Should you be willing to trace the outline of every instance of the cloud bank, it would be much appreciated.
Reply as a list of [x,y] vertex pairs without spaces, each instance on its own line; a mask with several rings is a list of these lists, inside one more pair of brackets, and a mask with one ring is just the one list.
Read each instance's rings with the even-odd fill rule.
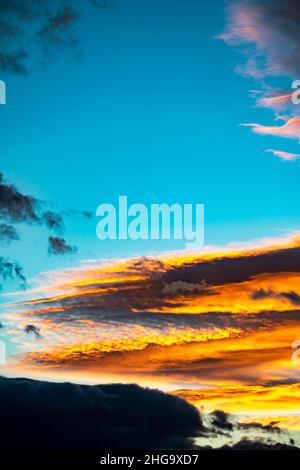
[[139,449],[194,449],[193,438],[202,435],[206,432],[199,413],[194,407],[183,400],[163,393],[157,390],[144,389],[136,385],[123,385],[119,384],[87,386],[68,383],[54,383],[21,379],[12,379],[0,378],[0,403],[1,425],[4,430],[0,443],[0,451],[69,451]]

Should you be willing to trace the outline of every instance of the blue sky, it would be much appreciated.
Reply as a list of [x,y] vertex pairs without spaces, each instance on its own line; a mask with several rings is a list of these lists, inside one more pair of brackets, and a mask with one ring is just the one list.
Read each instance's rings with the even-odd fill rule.
[[[41,199],[51,201],[56,209],[66,210],[70,208],[95,212],[101,202],[116,203],[119,195],[126,194],[131,203],[204,203],[206,208],[205,233],[206,244],[223,244],[282,234],[286,230],[299,228],[298,191],[299,168],[297,163],[283,162],[264,151],[268,148],[277,148],[279,139],[271,136],[261,137],[238,125],[247,122],[274,122],[270,110],[257,108],[248,91],[257,86],[252,80],[235,73],[234,69],[243,59],[236,50],[215,37],[224,30],[224,1],[200,2],[195,0],[157,1],[120,0],[114,8],[97,12],[88,8],[78,25],[79,46],[77,51],[60,50],[44,65],[33,59],[29,76],[3,75],[8,89],[7,105],[0,108],[1,132],[1,168],[6,177],[21,189]],[[45,246],[47,235],[42,228],[23,227],[21,241],[5,249],[7,255],[17,258],[29,276],[41,271],[77,263],[80,259],[124,256],[180,248],[180,244],[161,242],[98,241],[95,231],[97,220],[72,217],[67,222],[67,239],[79,247],[78,255],[68,258],[48,257]],[[298,143],[286,141],[285,150],[297,153]]]

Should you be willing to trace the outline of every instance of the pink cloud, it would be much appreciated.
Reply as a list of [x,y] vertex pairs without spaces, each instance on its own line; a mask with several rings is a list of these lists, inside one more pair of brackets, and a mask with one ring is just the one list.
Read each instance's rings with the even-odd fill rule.
[[280,110],[284,108],[292,103],[292,96],[293,92],[281,92],[283,93],[272,96],[262,96],[264,97],[258,99],[257,102],[257,106],[265,108],[268,108],[276,110]]
[[300,117],[294,117],[286,119],[285,125],[279,126],[267,126],[258,124],[256,123],[242,124],[240,126],[251,127],[254,132],[261,135],[269,135],[286,138],[296,139],[300,142]]
[[229,44],[247,47],[248,57],[246,64],[238,70],[257,79],[261,79],[267,76],[274,76],[279,75],[291,77],[298,73],[298,67],[300,55],[300,13],[298,2],[294,0],[275,0],[271,1],[265,0],[233,0],[227,9],[228,17],[226,32],[219,37]]
[[271,153],[276,156],[285,161],[289,161],[290,162],[294,161],[299,158],[300,158],[300,154],[296,154],[278,150],[270,149],[268,149],[264,152],[267,152]]

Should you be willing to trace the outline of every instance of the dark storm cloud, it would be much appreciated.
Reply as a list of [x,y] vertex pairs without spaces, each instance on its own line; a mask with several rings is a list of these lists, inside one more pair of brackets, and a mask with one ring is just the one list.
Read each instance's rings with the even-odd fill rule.
[[49,254],[58,255],[73,254],[77,252],[77,248],[75,246],[71,246],[67,244],[64,238],[58,237],[54,237],[50,236],[48,239],[49,245]]
[[81,8],[89,4],[99,8],[103,8],[107,7],[112,3],[108,1],[87,0],[83,3],[78,0],[44,0],[42,3],[35,0],[0,0],[0,70],[4,70],[16,74],[24,74],[28,72],[29,65],[33,50],[41,50],[43,57],[48,56],[50,52],[59,47],[74,47],[77,43],[76,35],[74,31],[74,27],[81,14]]
[[275,291],[271,289],[267,290],[261,288],[253,292],[252,292],[251,296],[250,296],[252,300],[262,300],[267,298],[271,298],[284,299],[288,301],[293,305],[295,306],[299,306],[300,304],[300,297],[298,293],[294,291],[278,292]]
[[136,385],[100,385],[90,386],[67,383],[51,383],[22,379],[12,379],[0,378],[0,407],[1,425],[4,430],[0,443],[0,449],[16,451],[21,450],[31,451],[48,450],[89,450],[138,449],[194,449],[192,438],[204,434],[206,431],[199,413],[196,408],[179,398],[165,394],[157,390],[144,389]]
[[25,326],[24,331],[25,333],[29,334],[33,333],[37,338],[41,338],[40,329],[34,325],[32,325],[30,324]]
[[15,228],[11,225],[6,224],[4,223],[0,223],[0,242],[5,241],[9,242],[8,243],[14,240],[19,240],[19,236]]

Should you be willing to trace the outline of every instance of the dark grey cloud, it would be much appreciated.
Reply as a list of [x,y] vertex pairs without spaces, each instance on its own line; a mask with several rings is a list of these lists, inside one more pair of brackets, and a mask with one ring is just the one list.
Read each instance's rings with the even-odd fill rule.
[[29,334],[33,333],[37,338],[40,338],[41,336],[40,332],[40,328],[39,328],[34,325],[33,325],[30,324],[25,326],[24,331],[25,333]]
[[52,211],[48,210],[42,214],[41,218],[45,223],[48,228],[57,231],[63,231],[64,227],[63,219],[61,215]]
[[262,300],[268,298],[273,298],[284,299],[288,301],[293,305],[295,306],[299,306],[300,304],[300,297],[298,293],[294,291],[288,291],[278,292],[271,289],[267,290],[261,288],[257,290],[252,292],[250,296],[252,300]]
[[136,385],[123,385],[119,384],[90,386],[67,383],[51,383],[22,379],[14,379],[0,378],[0,412],[2,429],[6,429],[0,440],[0,450],[21,451],[89,450],[138,449],[194,449],[192,438],[205,434],[206,430],[198,410],[180,398],[165,394],[157,390],[144,389]]
[[[15,227],[16,224],[24,223],[40,225],[43,225],[50,230],[56,233],[61,233],[64,228],[63,217],[58,213],[48,209],[44,210],[48,203],[41,201],[30,195],[22,193],[17,187],[5,179],[3,174],[0,171],[0,243],[19,240],[19,235]],[[15,279],[21,281],[24,287],[25,279],[21,267],[16,261],[7,259],[2,256],[0,258],[0,276],[4,281]],[[69,246],[66,242],[62,243],[61,239],[54,237],[51,241],[52,252],[56,254],[61,253],[74,253],[74,248]],[[1,12],[1,2],[0,4],[0,14]]]
[[210,414],[211,421],[211,425],[214,427],[218,428],[218,430],[225,431],[232,431],[234,427],[232,422],[230,421],[229,416],[228,414],[221,410],[216,410]]
[[[71,216],[77,214],[83,215],[84,217],[89,218],[93,215],[89,212],[85,211],[68,210],[60,213],[47,208],[48,204],[30,195],[22,193],[17,187],[5,179],[3,174],[0,171],[0,221],[3,220],[10,223],[20,223],[24,222],[29,223],[34,223],[46,226],[48,229],[58,233],[64,231],[64,216]],[[3,226],[3,233],[14,230],[12,226],[8,227]],[[0,241],[1,239],[1,224],[0,226]]]
[[236,416],[231,415],[221,410],[216,410],[208,415],[209,422],[208,427],[214,435],[227,436],[232,441],[238,432],[243,435],[243,439],[235,444],[228,444],[220,448],[223,450],[240,450],[244,448],[249,450],[253,449],[267,449],[269,448],[288,449],[289,445],[279,442],[282,438],[287,441],[290,441],[290,445],[294,447],[294,443],[293,439],[289,437],[288,431],[278,427],[275,422],[265,425],[258,422],[239,422]]
[[37,201],[34,197],[27,195],[21,193],[16,187],[5,180],[3,175],[4,174],[0,173],[0,218],[13,222],[37,222],[39,218],[37,212]]
[[38,33],[40,39],[45,52],[47,52],[50,47],[67,46],[72,47],[76,46],[76,40],[71,30],[70,26],[79,19],[79,15],[77,11],[72,7],[68,5],[65,5],[48,17],[44,25]]
[[11,225],[6,224],[4,223],[0,223],[0,242],[5,241],[9,242],[8,243],[14,240],[19,240],[19,236],[15,228]]
[[241,440],[235,444],[230,445],[230,444],[222,446],[220,450],[246,450],[257,451],[261,450],[284,451],[300,451],[299,447],[295,447],[292,441],[288,444],[269,442],[264,441],[260,439],[250,439],[246,438]]
[[78,20],[81,16],[81,12],[85,5],[91,4],[98,8],[106,8],[112,3],[108,0],[104,1],[90,0],[83,2],[79,0],[44,0],[41,2],[34,0],[0,0],[0,70],[16,74],[24,74],[28,72],[33,54],[33,52],[39,52],[43,59],[49,58],[49,54],[54,53],[57,48],[66,47],[74,48],[77,44],[77,40],[75,26]]
[[93,214],[91,211],[87,211],[85,210],[81,211],[81,210],[70,209],[66,211],[65,210],[62,214],[65,216],[69,216],[68,217],[72,216],[76,216],[77,215],[82,216],[88,219],[92,218]]
[[[51,210],[44,211],[45,203],[30,195],[22,193],[17,187],[5,179],[3,174],[0,172],[0,221],[3,221],[16,224],[19,223],[28,223],[43,224],[54,231],[63,229],[63,219],[61,215]],[[9,230],[13,233],[14,227],[10,226],[10,227],[3,225],[3,232],[8,232]]]
[[276,427],[277,422],[275,421],[267,425],[262,425],[264,424],[254,422],[244,423],[239,423],[237,424],[237,428],[241,430],[245,430],[252,429],[264,431],[270,433],[277,434],[282,433],[283,435],[285,431],[284,431],[277,426]]
[[299,294],[298,294],[294,291],[289,291],[285,292],[280,292],[280,297],[285,299],[289,301],[292,304],[296,306],[300,305],[300,298]]
[[73,254],[77,252],[77,248],[75,246],[71,246],[67,244],[64,238],[58,237],[54,237],[50,236],[48,239],[49,245],[49,249],[48,247],[49,254],[58,255]]
[[163,275],[162,279],[167,283],[175,281],[180,281],[197,283],[205,279],[208,286],[241,282],[264,273],[291,272],[300,272],[300,248],[296,246],[255,254],[242,254],[238,257],[224,257],[210,261],[201,261],[183,265],[169,270]]
[[[4,281],[16,281],[20,283],[21,287],[25,288],[26,284],[26,280],[21,266],[16,262],[3,257],[4,256],[0,256],[0,278]],[[2,289],[2,285],[0,283],[0,290]]]

